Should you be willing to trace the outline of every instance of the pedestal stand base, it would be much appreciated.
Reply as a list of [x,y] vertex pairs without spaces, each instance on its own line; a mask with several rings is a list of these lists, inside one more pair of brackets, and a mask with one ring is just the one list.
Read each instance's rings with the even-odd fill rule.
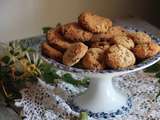
[[95,75],[91,76],[91,81],[89,87],[86,92],[83,93],[79,96],[78,96],[73,99],[74,107],[74,108],[77,112],[82,111],[87,111],[89,115],[95,118],[103,118],[114,117],[115,115],[119,115],[128,112],[132,105],[131,102],[131,98],[128,98],[128,96],[120,92],[112,83],[112,77],[114,77],[110,74],[105,75],[101,74],[99,75]]
[[127,101],[127,104],[124,106],[122,106],[118,109],[114,111],[106,112],[93,112],[86,109],[83,109],[78,106],[77,107],[74,103],[74,101],[70,101],[68,104],[70,105],[71,109],[75,111],[76,112],[81,113],[79,112],[84,112],[84,111],[88,113],[88,116],[93,118],[103,120],[103,119],[116,118],[114,117],[123,115],[128,114],[130,110],[132,107],[132,100],[130,96]]

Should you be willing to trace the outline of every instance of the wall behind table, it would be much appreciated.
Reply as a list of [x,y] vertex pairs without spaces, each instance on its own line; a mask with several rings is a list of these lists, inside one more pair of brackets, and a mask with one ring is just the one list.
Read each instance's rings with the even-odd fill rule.
[[[41,34],[41,28],[45,26],[55,26],[58,22],[65,23],[76,20],[79,13],[85,10],[92,10],[97,13],[101,15],[106,16],[113,18],[118,17],[123,17],[133,15],[145,17],[148,13],[149,9],[148,10],[150,3],[146,1],[148,0],[0,0],[0,41],[8,41],[37,35]],[[141,5],[145,2],[145,5]]]

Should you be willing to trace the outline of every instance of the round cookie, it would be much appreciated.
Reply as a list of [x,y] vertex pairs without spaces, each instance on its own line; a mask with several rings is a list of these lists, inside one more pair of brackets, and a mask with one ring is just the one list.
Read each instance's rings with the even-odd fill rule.
[[54,28],[53,28],[47,31],[46,38],[47,36],[47,40],[52,40],[54,38],[55,34],[55,32],[58,33],[61,31],[61,26],[59,26]]
[[80,42],[78,42],[73,44],[72,44],[70,48],[69,47],[65,53],[64,52],[63,59],[63,63],[68,66],[72,66],[79,62],[81,59],[82,58],[83,58],[86,53],[88,49],[88,47],[84,44]]
[[151,42],[152,39],[151,38],[149,35],[143,32],[131,32],[127,34],[129,35],[128,36],[133,40],[135,44],[142,44]]
[[62,59],[63,54],[59,51],[57,49],[53,48],[46,43],[48,42],[44,42],[43,44],[42,42],[41,48],[42,54],[43,54],[48,57],[54,59],[58,61],[61,61]]
[[72,41],[73,42],[82,42],[89,41],[92,37],[93,34],[90,32],[84,30],[77,24],[79,23],[74,22],[72,23],[67,24],[62,27],[62,32],[65,38],[66,38]]
[[100,48],[104,50],[107,50],[110,46],[111,45],[107,42],[105,41],[101,42],[96,42],[91,45],[91,48]]
[[129,49],[130,49],[134,48],[134,44],[133,40],[129,38],[126,36],[114,36],[113,40],[112,38],[112,43],[115,44],[119,44]]
[[65,51],[67,49],[71,46],[71,42],[70,44],[60,33],[59,34],[60,28],[56,28],[58,29],[52,29],[47,32],[47,40],[48,44],[57,49],[61,51]]
[[136,45],[134,49],[133,50],[134,53],[137,58],[141,60],[151,57],[157,54],[160,50],[160,46],[158,44],[151,42],[150,43],[142,44],[140,44]]
[[83,67],[87,69],[98,70],[104,69],[106,65],[105,64],[104,50],[103,50],[99,48],[90,48],[87,52],[85,56],[82,61]]
[[83,27],[87,30],[94,33],[106,33],[108,30],[112,25],[112,21],[110,19],[96,15],[90,12],[83,12],[83,14],[82,12],[78,18],[78,21],[82,26]]
[[119,26],[114,26],[110,28],[107,33],[108,37],[112,37],[111,38],[115,36],[126,36],[127,34],[127,32],[123,27]]
[[95,42],[106,41],[110,41],[112,37],[105,33],[101,33],[97,34],[94,34],[91,40],[89,41],[91,42]]
[[105,55],[106,53],[106,63],[109,67],[114,69],[121,68],[125,68],[135,64],[136,59],[134,55],[130,50],[126,48],[121,45],[116,45],[116,44],[112,46],[106,51]]

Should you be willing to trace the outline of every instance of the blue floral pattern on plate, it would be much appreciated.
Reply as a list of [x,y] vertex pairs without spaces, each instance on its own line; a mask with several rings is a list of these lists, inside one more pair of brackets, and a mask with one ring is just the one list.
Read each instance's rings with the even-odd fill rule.
[[127,104],[126,105],[121,107],[121,108],[113,112],[109,112],[109,113],[102,112],[94,113],[94,112],[82,109],[74,104],[73,99],[72,100],[68,102],[68,104],[71,108],[73,110],[77,112],[87,112],[90,118],[91,117],[97,119],[104,118],[102,119],[115,118],[116,116],[123,115],[129,113],[130,110],[132,106],[132,100],[130,96],[127,101]]

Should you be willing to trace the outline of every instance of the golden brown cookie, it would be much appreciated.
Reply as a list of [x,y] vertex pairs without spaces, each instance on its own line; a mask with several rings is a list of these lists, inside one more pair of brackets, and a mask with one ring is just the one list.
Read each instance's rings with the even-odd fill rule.
[[106,65],[105,66],[105,61],[104,50],[103,50],[99,48],[90,48],[87,52],[85,56],[82,61],[83,67],[87,69],[98,70],[100,70],[104,69]]
[[79,62],[84,56],[86,53],[88,49],[88,47],[84,44],[82,42],[78,42],[73,44],[72,44],[70,48],[69,47],[65,53],[64,52],[63,58],[63,62],[65,65],[72,66]]
[[62,57],[64,55],[59,51],[57,49],[53,48],[46,43],[48,42],[44,42],[44,44],[43,42],[41,46],[42,54],[43,54],[48,57],[54,59],[58,61],[62,61]]
[[158,44],[151,42],[150,43],[142,44],[140,44],[136,45],[134,49],[133,48],[133,52],[138,59],[142,60],[153,56],[157,54],[160,50],[160,46]]
[[126,36],[114,36],[112,40],[111,40],[113,44],[119,44],[129,49],[130,49],[134,48],[134,44],[133,40],[129,38]]
[[81,13],[78,19],[78,21],[80,24],[81,25],[87,30],[94,33],[106,33],[108,30],[112,25],[112,21],[110,19],[103,17],[97,15],[90,12],[85,12]]
[[134,55],[130,50],[126,48],[121,45],[116,45],[116,44],[112,46],[106,51],[105,55],[106,53],[106,64],[111,68],[117,69],[118,68],[125,68],[135,64],[136,59]]
[[152,39],[151,38],[149,35],[143,32],[129,32],[128,34],[128,38],[129,37],[133,40],[135,44],[142,44],[151,42]]
[[90,42],[94,42],[107,41],[109,42],[112,38],[112,37],[105,33],[101,33],[97,34],[94,34],[90,41]]
[[114,26],[110,28],[107,33],[108,37],[112,37],[111,38],[115,36],[126,36],[127,34],[127,32],[123,27],[119,26]]
[[77,24],[79,23],[74,22],[72,23],[67,24],[62,27],[62,32],[65,38],[66,38],[72,41],[73,42],[82,42],[89,41],[92,37],[93,34],[90,32],[83,30],[80,25]]
[[48,31],[47,36],[47,40],[48,44],[57,49],[61,51],[65,51],[67,49],[71,46],[71,43],[70,43],[59,33],[60,29],[58,28],[56,29],[52,29]]
[[100,48],[104,50],[107,50],[110,46],[110,44],[106,41],[102,41],[104,42],[96,42],[91,45],[91,48]]

